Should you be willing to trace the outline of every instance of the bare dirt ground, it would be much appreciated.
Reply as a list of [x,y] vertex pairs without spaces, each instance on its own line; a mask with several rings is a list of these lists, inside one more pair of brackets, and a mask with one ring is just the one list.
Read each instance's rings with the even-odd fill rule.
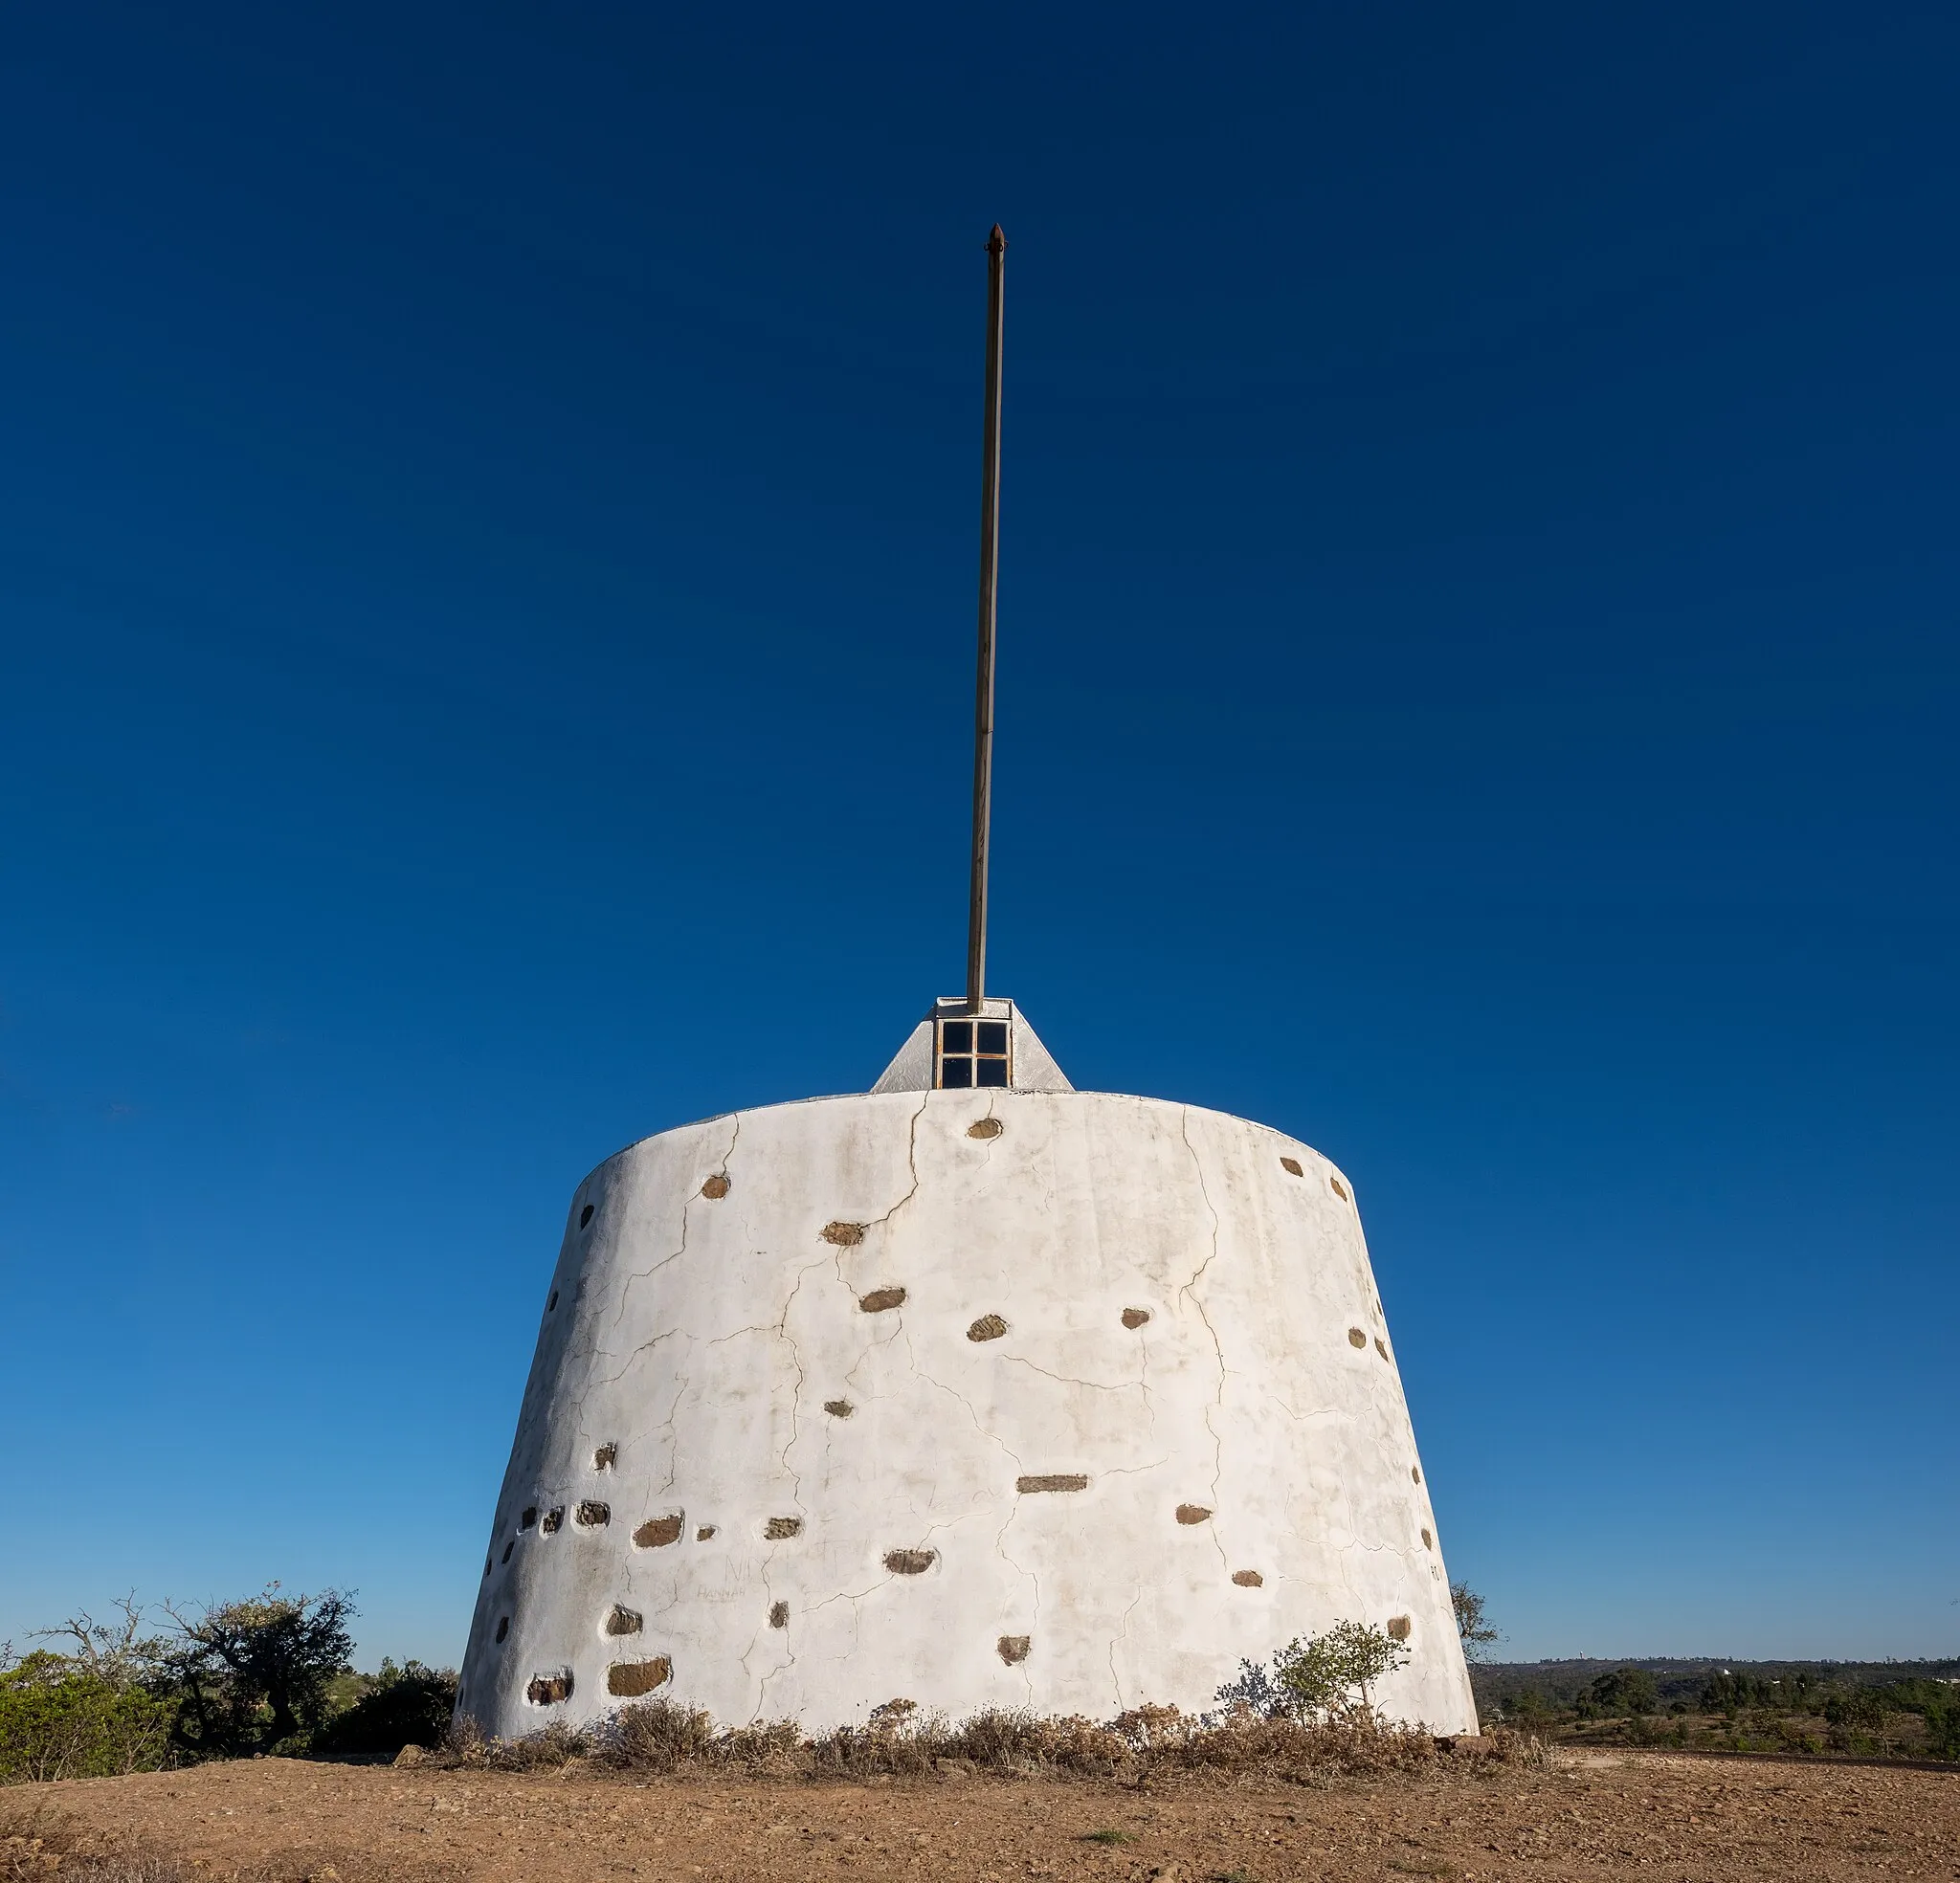
[[153,1861],[134,1874],[345,1882],[589,1883],[634,1875],[756,1882],[809,1878],[1109,1879],[1109,1883],[1285,1883],[1285,1879],[1527,1879],[1532,1883],[1639,1877],[1647,1883],[1730,1883],[1736,1879],[1960,1878],[1960,1773],[1726,1761],[1633,1753],[1579,1756],[1560,1767],[1463,1778],[1345,1781],[1323,1789],[1298,1784],[1179,1781],[1140,1789],[1090,1781],[954,1777],[849,1783],[597,1775],[575,1766],[561,1774],[366,1767],[265,1760],[117,1779],[14,1787],[0,1793],[0,1877],[30,1876],[61,1851],[58,1873],[125,1874],[88,1859],[143,1851]]

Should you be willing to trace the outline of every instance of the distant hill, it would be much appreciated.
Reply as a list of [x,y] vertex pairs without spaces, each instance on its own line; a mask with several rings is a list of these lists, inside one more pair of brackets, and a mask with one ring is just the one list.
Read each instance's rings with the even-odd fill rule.
[[1813,1683],[1829,1682],[1843,1686],[1881,1686],[1917,1678],[1960,1684],[1960,1658],[1878,1661],[1758,1660],[1714,1657],[1582,1658],[1475,1665],[1469,1670],[1480,1711],[1491,1710],[1519,1693],[1531,1689],[1555,1704],[1570,1705],[1597,1677],[1620,1668],[1639,1668],[1654,1674],[1662,1706],[1678,1700],[1693,1703],[1711,1675],[1726,1672],[1769,1681],[1790,1680],[1802,1673]]

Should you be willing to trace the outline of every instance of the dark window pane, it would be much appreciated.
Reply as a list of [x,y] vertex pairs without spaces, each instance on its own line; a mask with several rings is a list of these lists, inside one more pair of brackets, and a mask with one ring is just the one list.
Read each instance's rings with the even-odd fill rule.
[[948,1057],[942,1061],[942,1084],[944,1088],[969,1088],[973,1083],[973,1061],[968,1058]]
[[948,1053],[964,1053],[972,1052],[972,1023],[969,1021],[948,1021],[942,1024],[942,1051]]
[[977,1051],[987,1053],[1005,1055],[1008,1051],[1008,1023],[984,1021],[977,1024],[978,1042]]
[[1006,1088],[1008,1081],[1008,1070],[1006,1059],[981,1059],[975,1062],[977,1073],[976,1084],[982,1087],[991,1087]]

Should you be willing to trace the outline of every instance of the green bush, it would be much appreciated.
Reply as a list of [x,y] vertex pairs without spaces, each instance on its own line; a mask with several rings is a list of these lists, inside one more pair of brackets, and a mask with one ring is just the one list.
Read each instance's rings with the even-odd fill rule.
[[160,1768],[167,1756],[173,1707],[142,1689],[108,1678],[63,1655],[38,1650],[0,1673],[0,1782],[43,1782],[61,1779],[112,1776]]
[[442,1745],[449,1732],[458,1683],[453,1671],[429,1669],[413,1659],[399,1667],[386,1659],[373,1684],[349,1705],[333,1715],[311,1735],[311,1749],[316,1755],[391,1758],[409,1743],[430,1748]]

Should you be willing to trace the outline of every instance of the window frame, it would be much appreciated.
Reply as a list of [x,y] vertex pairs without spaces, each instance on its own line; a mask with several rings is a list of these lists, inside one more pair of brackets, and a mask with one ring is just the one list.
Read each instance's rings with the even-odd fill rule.
[[[1010,1017],[956,1011],[935,1015],[933,1090],[1012,1090],[1013,1067],[1013,1025]],[[981,1052],[978,1032],[970,1035],[970,1050],[947,1053],[946,1030],[948,1025],[972,1027],[998,1026],[1002,1029],[1005,1050],[1000,1052]],[[967,1085],[947,1085],[945,1073],[948,1056],[971,1069],[972,1080]],[[998,1065],[1003,1071],[999,1085],[980,1085],[978,1075],[982,1066]]]

